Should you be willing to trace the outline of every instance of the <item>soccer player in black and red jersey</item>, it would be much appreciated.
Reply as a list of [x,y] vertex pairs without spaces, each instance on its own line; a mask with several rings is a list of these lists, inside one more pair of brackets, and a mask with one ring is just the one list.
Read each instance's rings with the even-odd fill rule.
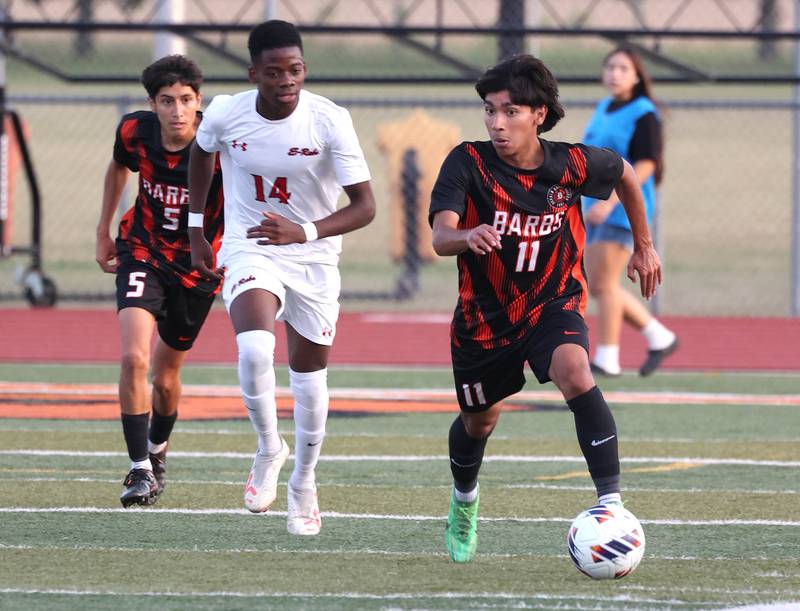
[[617,433],[613,416],[593,379],[588,360],[588,337],[583,315],[587,297],[583,259],[585,231],[580,202],[581,194],[605,200],[615,188],[630,219],[635,246],[627,271],[632,281],[638,273],[643,297],[650,298],[661,279],[660,262],[647,227],[641,191],[633,168],[612,150],[539,139],[564,116],[556,80],[540,59],[520,54],[488,70],[475,86],[484,103],[484,118],[490,141],[460,143],[445,160],[432,193],[430,208],[434,248],[439,255],[457,255],[459,298],[451,328],[451,347],[455,386],[461,411],[449,430],[449,448],[454,486],[445,534],[446,547],[454,562],[469,562],[477,549],[478,475],[487,441],[498,420],[502,400],[520,390],[525,383],[523,367],[526,361],[541,384],[553,380],[573,413],[578,439],[601,503],[621,502]]
[[[148,94],[151,111],[138,111],[123,116],[117,130],[113,153],[105,177],[101,214],[97,228],[96,259],[103,271],[116,274],[116,295],[121,338],[121,363],[119,391],[123,431],[131,464],[120,499],[123,506],[153,504],[164,488],[167,443],[174,424],[181,392],[180,367],[196,338],[219,289],[219,280],[203,278],[192,270],[187,225],[189,195],[187,186],[189,153],[200,119],[202,73],[193,60],[177,54],[159,59],[142,72],[142,82]],[[216,252],[220,244],[223,227],[221,174],[218,165],[205,209],[205,236]],[[116,241],[110,238],[110,225],[130,172],[139,172],[138,194],[134,206],[123,216]],[[152,416],[147,376],[151,358],[151,339],[155,325],[159,336],[152,355]]]

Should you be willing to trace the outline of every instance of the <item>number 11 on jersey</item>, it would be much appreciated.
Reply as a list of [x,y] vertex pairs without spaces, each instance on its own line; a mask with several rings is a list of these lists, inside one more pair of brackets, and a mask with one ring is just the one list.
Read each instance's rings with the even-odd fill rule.
[[536,241],[529,242],[521,241],[518,245],[518,253],[515,271],[520,272],[527,271],[532,273],[535,269],[540,246],[540,241]]
[[280,176],[271,181],[266,179],[272,186],[268,196],[265,196],[264,183],[264,178],[258,175],[253,175],[255,186],[255,200],[262,202],[266,202],[267,198],[274,199],[278,199],[281,204],[289,204],[291,193],[288,191],[287,178]]
[[473,384],[462,384],[462,389],[464,396],[466,405],[470,407],[474,407],[473,392],[478,405],[482,405],[486,404],[486,400],[484,394],[481,381]]

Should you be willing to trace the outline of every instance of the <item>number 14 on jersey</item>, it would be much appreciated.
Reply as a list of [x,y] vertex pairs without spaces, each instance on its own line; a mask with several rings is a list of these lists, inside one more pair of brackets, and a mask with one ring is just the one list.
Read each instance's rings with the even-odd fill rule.
[[[266,179],[258,175],[252,175],[255,183],[255,199],[261,202],[265,202],[269,199],[277,199],[279,203],[288,205],[290,200],[291,194],[288,190],[287,178],[280,176],[273,179],[275,180]],[[269,194],[265,196],[265,191],[264,184],[265,180],[271,187]]]

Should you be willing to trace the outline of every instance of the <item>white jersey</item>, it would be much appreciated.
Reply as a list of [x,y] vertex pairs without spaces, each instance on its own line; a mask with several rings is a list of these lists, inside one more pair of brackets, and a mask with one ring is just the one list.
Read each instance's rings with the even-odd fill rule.
[[342,236],[334,236],[300,244],[280,245],[258,245],[256,240],[246,238],[246,230],[264,220],[263,212],[271,211],[298,223],[320,220],[335,212],[342,187],[371,180],[369,171],[348,111],[323,97],[301,89],[296,109],[286,119],[268,120],[256,111],[257,89],[234,95],[217,95],[205,112],[196,136],[197,144],[207,152],[219,152],[223,175],[225,228],[217,265],[236,252],[250,252],[291,258],[305,262],[337,264],[341,248]]

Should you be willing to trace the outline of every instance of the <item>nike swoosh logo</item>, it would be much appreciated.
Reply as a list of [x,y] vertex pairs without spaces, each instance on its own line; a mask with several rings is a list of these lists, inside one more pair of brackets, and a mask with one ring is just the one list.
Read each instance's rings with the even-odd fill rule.
[[578,331],[569,331],[565,330],[563,333],[566,335],[578,335],[581,333]]
[[321,441],[319,441],[315,443],[307,443],[307,446],[315,446],[321,443]]
[[478,462],[477,461],[470,464],[461,464],[459,463],[455,460],[451,458],[451,461],[455,466],[463,468],[469,468],[474,466],[478,464]]
[[592,440],[591,442],[591,446],[594,447],[601,445],[616,437],[616,435],[612,435],[602,440]]

